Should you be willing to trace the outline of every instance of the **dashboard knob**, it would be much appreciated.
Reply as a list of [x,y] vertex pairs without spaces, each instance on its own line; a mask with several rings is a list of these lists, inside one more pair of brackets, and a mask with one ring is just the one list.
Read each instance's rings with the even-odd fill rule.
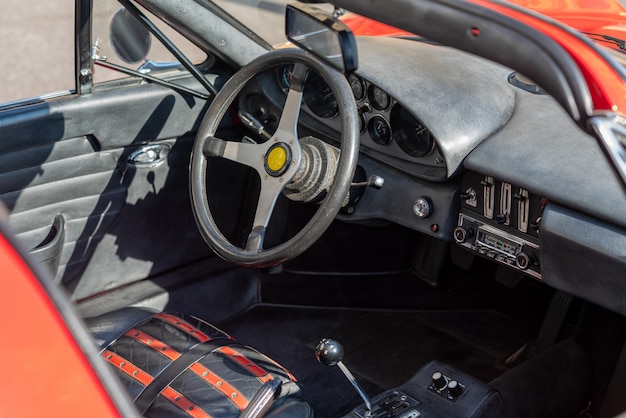
[[530,265],[532,261],[532,256],[529,255],[523,252],[521,252],[516,255],[515,260],[516,265],[519,269],[523,270],[527,269]]
[[448,384],[448,388],[449,394],[453,399],[459,397],[462,393],[462,388],[458,383],[456,380],[451,380]]
[[419,197],[415,202],[413,208],[414,213],[420,218],[427,218],[432,214],[433,210],[433,205],[431,200],[427,197]]
[[456,227],[453,233],[454,238],[457,243],[464,243],[467,239],[472,237],[474,234],[473,229],[470,228],[466,229],[462,227]]
[[437,371],[433,373],[432,378],[432,383],[434,387],[438,390],[445,388],[448,383],[447,382],[444,376],[441,372]]

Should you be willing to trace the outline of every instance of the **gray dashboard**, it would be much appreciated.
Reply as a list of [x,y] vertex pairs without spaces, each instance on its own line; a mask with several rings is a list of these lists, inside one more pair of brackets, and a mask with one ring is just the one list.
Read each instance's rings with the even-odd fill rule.
[[438,148],[445,158],[448,178],[454,174],[467,154],[480,143],[502,127],[512,114],[515,104],[514,92],[506,80],[510,70],[456,50],[406,39],[366,37],[358,39],[359,65],[357,73],[385,90],[425,123],[436,139]]
[[[449,48],[409,39],[364,37],[358,39],[359,69],[347,79],[358,84],[353,91],[362,120],[360,165],[366,173],[385,176],[385,184],[382,190],[367,190],[360,201],[340,218],[349,221],[387,220],[447,241],[455,241],[474,254],[487,257],[550,285],[626,314],[626,306],[614,297],[626,291],[621,272],[626,271],[626,195],[594,138],[583,132],[550,96],[526,91],[508,82],[512,70]],[[326,102],[307,101],[305,92],[302,123],[311,133],[331,142],[337,139],[342,127]],[[394,118],[395,108],[412,115],[414,125],[402,126],[404,130],[427,128],[434,141],[432,149],[420,155],[404,153],[395,131],[400,130]],[[279,84],[284,67],[270,75],[275,82],[257,83],[240,103],[242,108],[280,108],[280,97],[285,95]],[[369,126],[373,120],[385,120],[393,133],[387,141],[377,141]],[[376,94],[370,94],[373,88],[390,100],[385,106],[375,106]],[[424,217],[419,216],[415,205],[430,202],[431,212]],[[318,98],[328,98],[323,83],[318,85]],[[587,285],[592,286],[593,295],[586,294]]]

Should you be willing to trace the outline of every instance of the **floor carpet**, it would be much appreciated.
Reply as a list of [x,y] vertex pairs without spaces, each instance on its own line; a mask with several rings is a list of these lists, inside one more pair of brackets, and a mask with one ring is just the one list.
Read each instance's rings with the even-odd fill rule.
[[235,338],[258,349],[287,367],[299,380],[303,388],[303,399],[313,407],[317,418],[330,418],[342,416],[361,403],[359,397],[338,368],[320,365],[314,358],[313,349],[320,337],[332,337],[342,343],[345,349],[343,362],[352,372],[368,394],[372,397],[384,390],[398,386],[413,376],[420,367],[432,359],[441,360],[483,381],[489,381],[505,372],[502,360],[535,337],[537,330],[495,311],[477,310],[453,311],[405,311],[317,308],[276,305],[257,305],[240,315],[219,324]]

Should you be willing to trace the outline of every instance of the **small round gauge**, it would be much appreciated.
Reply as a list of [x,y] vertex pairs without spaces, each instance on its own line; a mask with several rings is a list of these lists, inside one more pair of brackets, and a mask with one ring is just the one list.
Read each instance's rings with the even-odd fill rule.
[[350,74],[348,77],[348,81],[351,87],[355,100],[360,100],[364,98],[365,94],[365,87],[363,81],[359,77],[354,74]]
[[292,73],[293,69],[293,65],[286,65],[279,68],[278,73],[278,81],[282,90],[286,91],[290,89],[293,75]]
[[307,78],[303,93],[303,98],[305,103],[314,114],[321,118],[329,118],[335,116],[338,112],[338,104],[331,89],[321,76],[314,72],[310,72]]
[[374,142],[380,145],[385,145],[390,142],[392,133],[391,128],[389,124],[382,116],[377,115],[372,117],[369,121],[368,126],[368,131],[370,136]]
[[389,95],[377,86],[372,85],[369,89],[368,95],[372,106],[376,109],[381,111],[386,109],[390,106],[391,102]]
[[403,107],[397,104],[393,109],[391,115],[391,121],[394,127],[393,134],[393,138],[402,150],[407,154],[413,157],[422,157],[430,153],[434,148],[434,140],[429,130],[425,127],[423,123],[416,118]]

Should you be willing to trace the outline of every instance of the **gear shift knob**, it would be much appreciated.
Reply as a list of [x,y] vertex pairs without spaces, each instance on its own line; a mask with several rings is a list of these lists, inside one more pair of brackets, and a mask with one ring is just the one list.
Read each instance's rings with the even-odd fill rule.
[[372,416],[372,405],[369,398],[359,385],[352,374],[342,362],[344,351],[343,346],[338,341],[328,338],[324,338],[319,341],[314,350],[317,360],[321,363],[328,366],[333,366],[337,365],[349,381],[359,394],[363,400],[365,405],[365,414],[364,418],[368,418]]
[[319,341],[315,348],[315,356],[318,361],[323,364],[329,366],[334,366],[342,360],[344,354],[344,350],[342,345],[338,341],[328,338],[324,338]]

